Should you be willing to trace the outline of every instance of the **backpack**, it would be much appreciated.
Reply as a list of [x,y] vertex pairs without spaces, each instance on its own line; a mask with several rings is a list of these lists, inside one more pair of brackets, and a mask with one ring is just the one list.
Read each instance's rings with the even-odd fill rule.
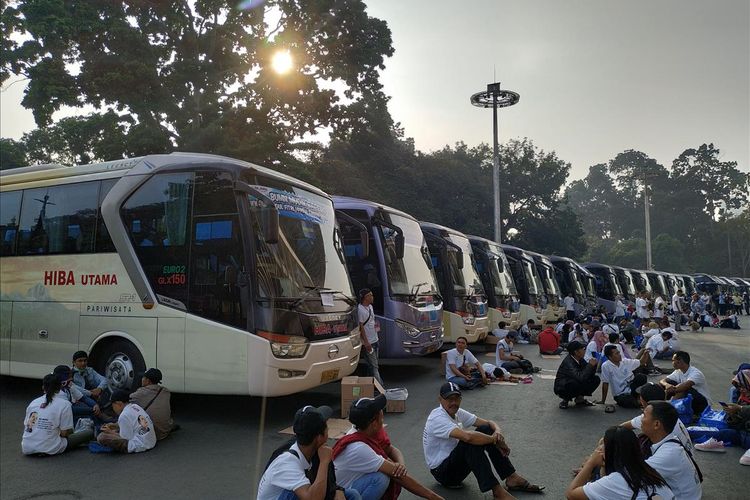
[[[292,438],[274,450],[271,455],[264,469],[264,473],[275,459],[285,453],[289,453],[298,458],[300,458],[296,451],[289,448],[296,442],[296,438]],[[337,489],[339,489],[336,483],[335,468],[332,460],[329,464],[326,491],[324,498],[326,500],[334,500]],[[305,476],[309,479],[311,484],[315,481],[320,463],[317,453],[312,457],[311,464],[311,468],[305,472]]]

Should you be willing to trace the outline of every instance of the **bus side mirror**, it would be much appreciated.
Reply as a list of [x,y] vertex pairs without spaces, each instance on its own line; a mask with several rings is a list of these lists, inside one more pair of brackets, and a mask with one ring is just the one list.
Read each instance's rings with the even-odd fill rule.
[[274,244],[278,243],[279,231],[279,217],[278,210],[275,205],[267,205],[260,209],[260,222],[264,240],[267,244]]
[[457,253],[457,265],[459,269],[463,269],[464,267],[464,263],[463,252],[459,251]]
[[237,283],[237,270],[233,265],[228,265],[224,271],[224,281],[225,285],[233,285]]
[[360,242],[362,250],[362,258],[367,258],[369,255],[369,238],[368,234],[366,230],[362,230],[360,233]]
[[398,259],[403,259],[405,250],[405,239],[402,233],[397,233],[395,237],[395,245],[396,255]]

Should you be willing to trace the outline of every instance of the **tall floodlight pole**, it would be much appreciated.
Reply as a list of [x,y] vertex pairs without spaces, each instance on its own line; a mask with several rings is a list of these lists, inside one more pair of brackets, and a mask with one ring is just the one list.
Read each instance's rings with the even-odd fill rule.
[[487,84],[487,90],[473,94],[470,99],[473,106],[486,108],[493,107],[493,188],[494,210],[494,226],[495,242],[502,243],[501,233],[502,229],[500,203],[501,199],[499,177],[499,171],[500,165],[498,141],[498,128],[497,109],[514,105],[519,101],[520,97],[518,93],[512,91],[500,89],[500,82]]
[[648,178],[644,168],[644,175],[643,179],[644,185],[644,201],[645,223],[646,254],[646,266],[647,270],[653,270],[652,260],[651,239],[650,217],[649,210],[650,201],[648,183]]

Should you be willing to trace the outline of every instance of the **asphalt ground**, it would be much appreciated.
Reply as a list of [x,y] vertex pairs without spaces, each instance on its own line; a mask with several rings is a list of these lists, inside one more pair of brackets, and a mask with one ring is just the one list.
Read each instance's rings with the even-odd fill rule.
[[[340,406],[339,384],[331,384],[293,396],[277,398],[226,397],[179,394],[173,396],[173,412],[182,428],[147,453],[134,455],[94,454],[83,448],[55,457],[40,458],[23,456],[20,449],[23,416],[26,405],[40,394],[40,381],[4,377],[0,379],[0,499],[197,498],[225,499],[254,498],[259,478],[270,452],[289,438],[277,432],[291,425],[294,411],[305,404]],[[518,498],[562,498],[571,478],[571,471],[589,454],[606,428],[634,417],[637,411],[618,408],[615,414],[605,414],[603,405],[562,411],[552,391],[553,381],[536,377],[531,385],[493,386],[464,393],[463,408],[499,423],[512,450],[511,458],[517,471],[534,483],[546,485],[545,495],[517,494]],[[422,431],[427,415],[437,405],[438,389],[443,380],[438,370],[439,356],[407,360],[383,360],[381,372],[388,387],[406,387],[409,391],[406,413],[386,415],[387,430],[393,442],[404,453],[410,474],[448,499],[491,498],[481,494],[473,477],[469,475],[460,491],[440,487],[426,468],[422,448]],[[682,347],[692,354],[693,364],[705,373],[714,401],[725,400],[733,370],[742,362],[750,361],[750,320],[743,316],[744,330],[707,329],[705,333],[682,333]],[[738,461],[744,450],[729,448],[726,453],[695,453],[705,476],[703,487],[705,499],[750,499],[750,467],[740,465]],[[531,361],[553,375],[560,360],[539,358],[535,344],[518,347]],[[491,360],[474,347],[480,361]],[[657,364],[668,369],[670,364],[664,360]],[[401,498],[411,498],[405,491]]]

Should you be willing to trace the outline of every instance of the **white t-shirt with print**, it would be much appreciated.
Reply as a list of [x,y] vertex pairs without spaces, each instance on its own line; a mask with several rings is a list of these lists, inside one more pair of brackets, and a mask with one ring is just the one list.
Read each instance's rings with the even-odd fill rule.
[[450,370],[450,365],[454,364],[458,370],[465,364],[469,366],[476,366],[477,360],[471,352],[467,349],[464,350],[463,354],[459,354],[456,348],[446,351],[446,369],[445,374],[446,380],[457,375]]
[[665,346],[665,342],[661,335],[655,335],[650,338],[646,344],[645,349],[649,350],[652,360],[655,356],[655,355],[663,350]]
[[650,315],[647,309],[647,303],[646,299],[642,298],[636,298],[636,312],[638,317],[643,319],[644,318],[649,318]]
[[710,405],[712,401],[710,395],[704,374],[699,370],[693,366],[690,366],[685,374],[680,370],[675,370],[667,377],[679,384],[689,380],[694,383],[693,388],[705,397]]
[[[685,447],[693,454],[694,449],[693,444],[686,428],[682,422],[678,420],[671,434],[674,437],[680,440]],[[634,430],[641,432],[642,426],[643,414],[640,414],[629,421]]]
[[152,420],[146,412],[138,404],[130,403],[125,406],[118,419],[119,431],[119,435],[128,441],[128,453],[136,453],[150,450],[156,445],[156,436]]
[[573,297],[567,296],[563,299],[566,309],[566,311],[574,311],[574,308],[575,300]]
[[24,422],[24,430],[22,438],[22,453],[27,454],[42,453],[52,455],[64,452],[68,441],[59,435],[61,430],[73,429],[73,418],[71,405],[67,398],[57,393],[50,404],[42,408],[42,406],[46,401],[45,395],[38,397],[29,404],[26,410]]
[[[594,482],[589,482],[583,486],[584,493],[589,500],[629,500],[633,499],[633,491],[628,485],[624,477],[618,472],[614,472],[601,478]],[[634,500],[647,500],[650,494],[658,494],[662,500],[672,500],[676,498],[668,486],[663,486],[651,490],[647,493],[646,491],[640,490]]]
[[587,345],[584,357],[584,361],[589,362],[594,356],[593,352],[598,354],[598,352],[596,342],[592,340]]
[[691,460],[682,445],[674,442],[665,442],[671,439],[675,439],[673,435],[669,435],[659,442],[651,446],[652,456],[645,461],[665,479],[678,500],[699,500],[702,496],[702,489],[698,474]]
[[654,312],[653,316],[656,318],[660,318],[664,317],[665,307],[666,307],[664,299],[661,297],[657,297],[654,303]]
[[375,325],[375,314],[372,305],[366,307],[360,303],[358,306],[358,322],[363,325],[366,337],[369,343],[373,343],[378,342],[378,337]]
[[312,467],[295,442],[289,449],[296,451],[297,457],[288,452],[281,453],[269,466],[261,478],[259,485],[257,496],[257,500],[277,500],[284,491],[294,491],[303,486],[311,484],[304,472]]
[[[336,481],[338,485],[344,488],[350,488],[352,483],[364,475],[370,473],[378,471],[384,462],[385,458],[376,453],[370,446],[362,442],[355,442],[346,446],[343,452],[340,453],[333,462],[336,469]],[[347,434],[350,434],[355,430],[351,429]]]
[[602,382],[608,383],[613,396],[617,396],[631,393],[629,385],[634,379],[633,371],[641,366],[640,361],[631,359],[622,359],[618,366],[608,360],[602,364],[601,371],[601,376]]
[[423,434],[423,449],[427,466],[431,470],[439,466],[450,454],[459,443],[458,439],[450,437],[450,433],[457,428],[466,430],[473,426],[477,419],[476,415],[459,408],[455,419],[451,418],[443,407],[440,406],[432,410],[426,422]]

